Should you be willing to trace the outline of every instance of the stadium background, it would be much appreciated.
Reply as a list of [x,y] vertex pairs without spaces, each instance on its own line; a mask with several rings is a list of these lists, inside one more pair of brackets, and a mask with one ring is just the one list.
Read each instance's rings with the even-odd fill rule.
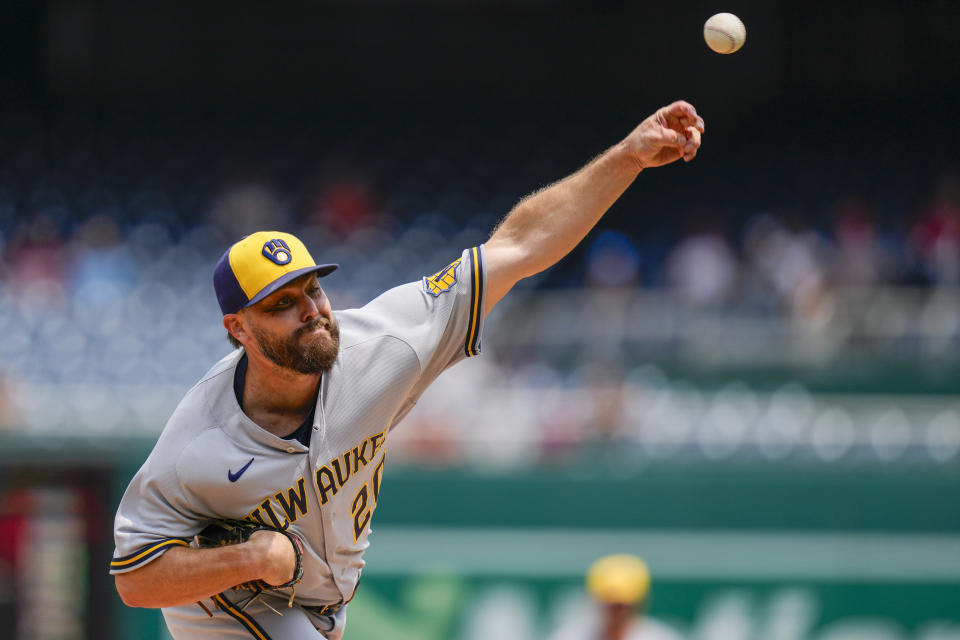
[[[266,3],[52,0],[8,3],[0,10],[0,93],[0,624],[12,638],[164,638],[158,613],[122,607],[107,573],[114,506],[178,398],[227,349],[210,284],[212,265],[227,244],[251,229],[280,227],[301,233],[317,257],[344,265],[325,285],[338,308],[362,304],[383,289],[436,271],[461,249],[481,241],[520,196],[577,168],[663,103],[681,97],[695,103],[709,127],[696,162],[644,173],[586,241],[561,264],[513,292],[488,320],[483,355],[443,376],[394,436],[363,583],[350,615],[347,639],[542,639],[563,619],[583,612],[582,574],[593,557],[629,551],[646,557],[655,575],[651,612],[695,640],[944,640],[960,638],[960,406],[954,394],[960,379],[960,168],[956,148],[960,107],[960,15],[954,2],[644,2],[388,0]],[[703,20],[724,9],[739,14],[749,29],[746,47],[734,56],[712,55],[700,39]]]

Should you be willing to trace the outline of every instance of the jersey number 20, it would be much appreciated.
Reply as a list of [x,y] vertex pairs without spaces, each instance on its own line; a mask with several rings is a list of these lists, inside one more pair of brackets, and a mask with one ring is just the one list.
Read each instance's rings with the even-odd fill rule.
[[[369,483],[365,482],[360,489],[352,501],[351,512],[353,516],[353,530],[355,544],[367,527],[371,518],[373,510],[376,508],[378,501],[384,461],[382,457],[379,463],[374,470],[372,478]],[[368,507],[369,497],[369,493],[368,484],[372,486],[372,506]]]

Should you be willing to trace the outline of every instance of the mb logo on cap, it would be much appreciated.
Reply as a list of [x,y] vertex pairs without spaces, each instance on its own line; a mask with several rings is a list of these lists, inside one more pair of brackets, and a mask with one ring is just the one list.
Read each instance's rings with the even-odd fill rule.
[[283,239],[272,239],[264,243],[262,250],[262,255],[276,264],[281,266],[289,263],[292,259],[289,246]]

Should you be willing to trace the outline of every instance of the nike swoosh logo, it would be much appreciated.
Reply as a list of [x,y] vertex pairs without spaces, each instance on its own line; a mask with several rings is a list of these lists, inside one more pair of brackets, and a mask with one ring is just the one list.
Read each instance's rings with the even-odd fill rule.
[[252,463],[255,460],[252,457],[239,471],[235,473],[235,474],[228,469],[228,478],[230,482],[236,482]]

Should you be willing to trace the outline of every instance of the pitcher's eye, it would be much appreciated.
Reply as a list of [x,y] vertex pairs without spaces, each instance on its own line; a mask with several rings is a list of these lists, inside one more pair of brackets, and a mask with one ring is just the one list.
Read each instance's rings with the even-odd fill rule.
[[273,311],[277,311],[282,310],[288,307],[292,304],[292,299],[289,297],[283,297],[275,303],[271,309]]

